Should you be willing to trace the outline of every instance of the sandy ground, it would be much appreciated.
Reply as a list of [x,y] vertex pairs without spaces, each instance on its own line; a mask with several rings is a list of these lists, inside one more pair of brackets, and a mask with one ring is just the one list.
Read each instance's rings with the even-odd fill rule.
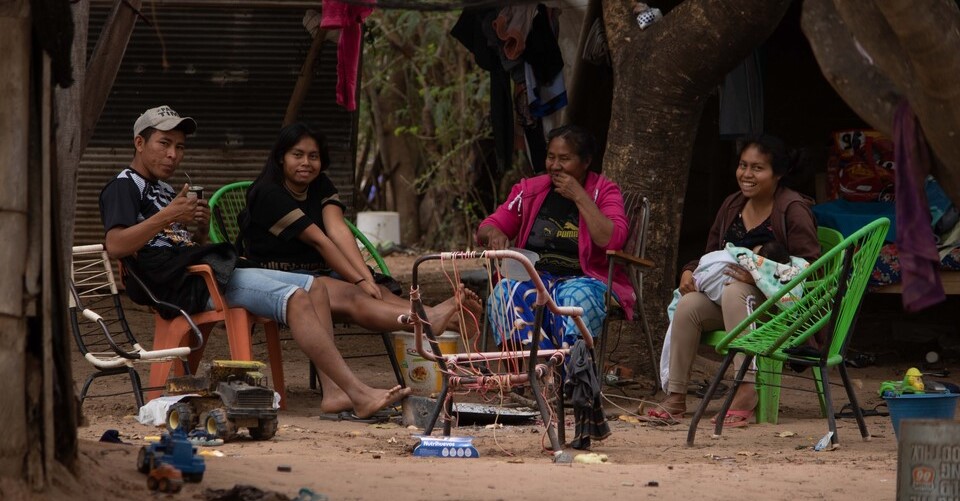
[[[705,419],[692,449],[684,446],[689,418],[677,426],[652,427],[630,420],[628,411],[636,411],[637,399],[649,393],[647,384],[607,390],[612,436],[594,445],[591,451],[608,455],[607,464],[554,465],[544,447],[547,442],[543,427],[537,422],[498,428],[475,425],[456,427],[453,435],[474,437],[479,459],[429,459],[411,455],[419,430],[406,428],[396,421],[374,425],[318,419],[320,396],[307,387],[307,362],[292,340],[284,346],[284,367],[288,386],[289,408],[280,414],[280,428],[274,440],[259,442],[244,438],[213,448],[225,457],[206,457],[207,471],[201,484],[189,484],[174,498],[203,499],[205,489],[228,489],[240,483],[294,497],[303,486],[334,500],[365,499],[419,500],[424,499],[502,500],[515,499],[686,499],[891,499],[895,497],[897,444],[888,417],[867,417],[872,440],[861,441],[854,419],[838,420],[841,448],[816,453],[812,447],[828,429],[811,392],[784,391],[780,423],[725,430],[721,438],[711,438],[712,428]],[[133,499],[148,496],[144,476],[135,470],[137,450],[146,437],[162,430],[136,422],[132,395],[87,399],[82,408],[88,424],[79,429],[82,456],[77,480],[64,476],[53,491],[44,497],[51,499]],[[850,371],[862,386],[857,395],[868,409],[880,402],[876,394],[879,381],[901,377],[905,367],[885,365]],[[388,386],[392,378],[386,358],[351,359],[351,366],[369,384]],[[150,342],[151,314],[131,306],[127,311],[142,341]],[[224,331],[216,329],[211,338],[207,359],[226,355]],[[128,384],[117,376],[94,384],[96,393],[122,391]],[[378,346],[379,337],[344,340],[344,352]],[[106,444],[97,441],[106,429],[116,429],[129,445]],[[73,361],[78,388],[91,369],[77,354]],[[393,270],[410,270],[410,258],[394,258],[390,263]],[[847,401],[840,387],[834,393],[836,409]],[[701,371],[716,367],[714,360],[697,363]],[[423,282],[443,283],[442,275],[436,273]],[[266,361],[265,345],[257,344],[255,351]],[[694,410],[700,400],[690,395],[687,407]],[[572,415],[566,417],[568,438],[573,432]],[[290,466],[290,472],[279,471],[278,466]]]

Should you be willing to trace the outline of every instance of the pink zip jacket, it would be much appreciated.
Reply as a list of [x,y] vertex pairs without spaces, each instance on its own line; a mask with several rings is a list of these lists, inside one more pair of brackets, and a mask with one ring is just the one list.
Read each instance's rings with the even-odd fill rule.
[[[628,236],[628,222],[620,189],[616,183],[594,172],[588,172],[584,188],[591,196],[603,215],[613,222],[614,226],[610,241],[605,247],[597,246],[590,237],[589,231],[581,215],[579,224],[579,260],[586,275],[606,283],[608,264],[605,250],[622,250]],[[545,174],[522,180],[513,186],[506,202],[499,206],[494,213],[481,222],[479,226],[491,225],[497,228],[510,238],[516,240],[515,245],[520,248],[524,248],[534,222],[551,188],[550,175]],[[614,275],[613,291],[620,300],[628,319],[633,318],[633,307],[636,301],[635,293],[624,270],[620,269]]]

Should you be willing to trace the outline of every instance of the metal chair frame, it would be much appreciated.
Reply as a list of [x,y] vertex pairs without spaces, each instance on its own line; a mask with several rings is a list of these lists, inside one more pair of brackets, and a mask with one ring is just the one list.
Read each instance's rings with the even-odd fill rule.
[[134,365],[138,363],[167,363],[178,360],[187,375],[190,371],[186,358],[203,344],[203,334],[187,313],[173,305],[164,304],[178,312],[188,326],[194,342],[191,346],[157,350],[149,350],[142,347],[128,324],[109,258],[101,244],[73,246],[71,279],[68,285],[69,293],[69,316],[73,335],[79,351],[96,370],[85,380],[80,395],[81,405],[86,398],[113,396],[118,394],[88,395],[88,391],[95,380],[105,376],[124,375],[129,376],[138,409],[144,404],[144,392],[154,388],[144,388]]
[[625,319],[625,313],[613,295],[612,287],[615,274],[622,269],[626,271],[636,296],[636,302],[634,306],[635,321],[638,321],[645,335],[652,374],[655,384],[653,391],[654,395],[661,386],[658,359],[643,300],[643,272],[654,267],[654,263],[646,257],[646,238],[650,215],[650,205],[647,197],[632,194],[625,197],[625,207],[630,217],[630,231],[625,248],[621,251],[607,250],[608,267],[607,290],[605,296],[607,315],[603,325],[602,333],[597,343],[597,371],[603,385],[607,380],[604,368],[610,326],[613,321]]
[[[588,348],[593,350],[593,338],[580,316],[583,310],[578,307],[563,307],[556,305],[529,260],[519,252],[508,250],[489,250],[481,252],[447,252],[423,256],[417,259],[413,268],[411,288],[411,315],[406,320],[413,324],[415,343],[418,354],[423,358],[437,363],[442,376],[442,384],[437,403],[429,417],[423,434],[430,436],[442,412],[450,416],[453,407],[452,390],[468,390],[480,388],[507,390],[511,387],[529,385],[535,398],[557,462],[569,462],[570,458],[562,452],[565,440],[564,415],[564,400],[562,394],[562,384],[556,384],[556,413],[551,415],[548,402],[543,394],[543,386],[546,380],[552,377],[555,368],[562,366],[570,349],[543,349],[539,347],[544,312],[548,309],[557,314],[572,316]],[[534,337],[528,350],[509,350],[494,352],[444,354],[441,350],[431,326],[426,320],[426,314],[419,293],[418,267],[424,262],[431,260],[479,259],[514,259],[520,262],[530,275],[537,289],[537,298],[535,304]],[[475,375],[453,375],[454,367],[461,362],[473,363],[505,360],[507,366],[519,366],[522,361],[527,373],[489,373]],[[443,424],[443,435],[451,435],[452,421],[446,418]],[[423,342],[424,336],[429,344],[429,352]]]

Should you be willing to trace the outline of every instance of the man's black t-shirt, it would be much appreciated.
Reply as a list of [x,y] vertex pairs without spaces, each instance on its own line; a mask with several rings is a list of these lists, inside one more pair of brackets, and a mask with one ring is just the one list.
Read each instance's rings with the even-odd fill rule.
[[[127,167],[106,185],[100,193],[99,202],[101,217],[106,233],[116,227],[132,227],[154,215],[171,203],[177,193],[168,183],[161,181],[151,181],[146,179],[133,169]],[[155,235],[145,246],[151,248],[171,248],[194,245],[191,233],[184,224],[172,223]]]

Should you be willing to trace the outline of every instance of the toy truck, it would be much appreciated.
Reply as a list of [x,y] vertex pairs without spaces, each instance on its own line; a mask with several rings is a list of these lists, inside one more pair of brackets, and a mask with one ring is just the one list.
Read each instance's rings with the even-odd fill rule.
[[169,407],[166,423],[169,431],[182,429],[186,432],[198,428],[213,436],[226,442],[235,438],[239,429],[246,428],[252,438],[256,440],[268,440],[276,434],[278,424],[277,411],[274,407],[274,391],[267,386],[262,371],[266,364],[255,361],[214,361],[206,376],[187,376],[170,379],[166,386],[166,395],[191,394]]
[[150,470],[147,479],[147,487],[151,490],[158,490],[165,493],[179,493],[183,486],[183,480],[182,471],[171,465],[166,463],[162,463]]
[[179,470],[184,481],[193,482],[198,482],[202,480],[205,469],[205,463],[203,458],[196,454],[196,448],[190,443],[184,430],[179,430],[163,434],[158,442],[141,447],[137,460],[137,469],[142,473],[148,474],[163,464],[167,464]]

